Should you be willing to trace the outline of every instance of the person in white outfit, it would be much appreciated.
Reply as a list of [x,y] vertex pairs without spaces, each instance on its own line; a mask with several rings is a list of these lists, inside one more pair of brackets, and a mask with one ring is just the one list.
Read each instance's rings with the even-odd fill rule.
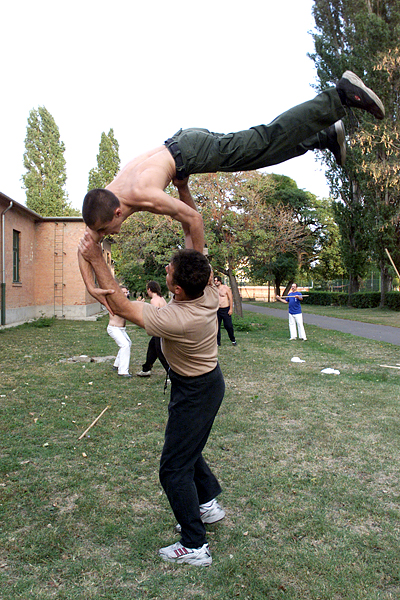
[[306,334],[304,329],[301,305],[301,302],[303,298],[301,292],[297,291],[297,284],[293,283],[291,287],[291,292],[287,296],[288,300],[285,299],[277,295],[276,299],[283,303],[287,303],[289,306],[289,320],[290,340],[295,340],[297,337],[296,325],[297,325],[298,335],[301,340],[307,340]]
[[[117,315],[109,313],[109,323],[107,329],[108,335],[116,342],[120,349],[115,359],[113,369],[118,371],[118,376],[129,377],[133,376],[129,373],[130,355],[132,341],[126,331],[126,320],[123,318]],[[121,290],[127,298],[129,296],[129,292],[127,288],[121,285]]]

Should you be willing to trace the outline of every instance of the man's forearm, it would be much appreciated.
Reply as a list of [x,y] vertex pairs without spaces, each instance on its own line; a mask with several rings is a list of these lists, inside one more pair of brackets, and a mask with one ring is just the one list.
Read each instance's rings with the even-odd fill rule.
[[95,286],[93,274],[93,270],[91,264],[86,261],[83,257],[80,251],[78,249],[78,263],[80,270],[82,278],[89,293],[91,293],[95,288]]
[[91,264],[96,275],[96,277],[100,285],[104,289],[110,289],[114,290],[114,293],[107,296],[109,304],[113,311],[120,316],[144,328],[143,313],[143,302],[130,302],[121,291],[117,282],[111,273],[108,267],[103,259],[99,257],[94,260]]
[[192,208],[197,211],[197,207],[195,203],[191,194],[190,189],[188,185],[186,185],[186,186],[182,188],[178,188],[179,196],[180,200]]
[[[198,219],[196,215],[189,223],[182,223],[182,227],[185,235],[185,248],[193,248],[202,253],[204,249],[204,226],[200,214]],[[192,197],[188,183],[184,185],[177,185],[180,200],[199,214],[195,203]]]
[[190,224],[186,226],[182,224],[185,236],[185,248],[192,248],[202,253],[203,253],[204,249],[204,228],[202,220],[200,216],[200,219],[193,220]]

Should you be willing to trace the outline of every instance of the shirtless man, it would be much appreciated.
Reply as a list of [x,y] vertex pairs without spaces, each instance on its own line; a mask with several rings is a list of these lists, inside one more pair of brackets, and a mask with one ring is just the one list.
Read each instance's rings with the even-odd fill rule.
[[[345,131],[341,120],[346,114],[345,107],[357,107],[370,113],[378,119],[384,119],[384,107],[379,98],[352,72],[346,71],[335,87],[322,92],[312,100],[299,105],[283,113],[268,125],[260,125],[241,132],[226,134],[216,134],[204,129],[188,129],[179,131],[162,145],[129,162],[106,188],[91,190],[85,197],[82,210],[83,218],[94,240],[99,242],[107,235],[119,232],[123,221],[135,212],[142,211],[168,215],[182,223],[187,247],[202,252],[204,245],[204,232],[202,219],[197,210],[188,186],[188,175],[198,173],[229,172],[253,170],[280,163],[314,149],[330,149],[339,165],[344,165],[346,150]],[[81,273],[89,293],[110,310],[104,291],[95,287],[91,267],[78,252]],[[178,188],[179,200],[170,196],[164,191],[171,182]]]
[[[152,336],[149,342],[147,351],[146,360],[142,366],[142,370],[136,374],[140,377],[150,377],[152,368],[157,359],[158,358],[167,373],[168,373],[169,366],[163,354],[161,347],[161,338],[154,336]],[[162,295],[161,288],[158,282],[152,280],[147,283],[146,292],[150,299],[150,304],[158,308],[166,307],[167,303]]]
[[[123,318],[110,312],[109,323],[107,329],[108,335],[116,342],[120,349],[115,359],[113,367],[114,370],[118,370],[118,376],[131,377],[129,371],[131,344],[131,340],[126,331],[126,320]],[[121,290],[125,297],[129,298],[129,292],[127,288],[121,285]]]
[[220,276],[214,276],[214,282],[218,289],[219,297],[219,308],[217,314],[218,322],[217,345],[221,346],[221,323],[223,322],[224,326],[233,345],[237,346],[235,338],[233,325],[231,316],[233,312],[233,298],[231,290],[227,285],[223,284]]

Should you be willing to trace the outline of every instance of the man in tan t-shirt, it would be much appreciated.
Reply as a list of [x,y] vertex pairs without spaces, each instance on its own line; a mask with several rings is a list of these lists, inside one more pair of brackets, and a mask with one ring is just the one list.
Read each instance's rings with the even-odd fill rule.
[[233,345],[237,345],[235,338],[233,325],[231,316],[233,312],[233,298],[231,290],[227,285],[223,284],[220,276],[214,276],[214,282],[218,289],[219,297],[219,308],[217,314],[218,322],[217,345],[221,346],[221,324],[223,321],[224,327]]
[[225,383],[218,363],[216,338],[217,330],[218,290],[213,284],[211,268],[206,257],[193,249],[182,250],[175,254],[167,267],[166,283],[173,296],[171,301],[165,308],[158,308],[144,302],[130,302],[123,296],[102,257],[100,246],[87,231],[78,246],[84,259],[90,263],[113,311],[145,329],[148,334],[162,338],[162,350],[170,366],[171,396],[168,409],[169,413],[160,465],[160,480],[176,518],[181,527],[181,541],[160,549],[159,554],[165,561],[198,565],[210,565],[212,561],[204,524],[217,522],[225,516],[225,512],[215,498],[222,491],[218,481],[203,458],[202,453],[224,395]]

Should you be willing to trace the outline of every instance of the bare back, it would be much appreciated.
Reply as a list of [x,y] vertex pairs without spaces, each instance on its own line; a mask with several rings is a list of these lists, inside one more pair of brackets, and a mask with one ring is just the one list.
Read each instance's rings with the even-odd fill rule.
[[167,305],[167,303],[165,299],[157,294],[154,294],[150,301],[150,304],[159,308],[161,308]]
[[109,324],[110,326],[121,327],[125,327],[126,325],[126,320],[118,315],[114,314],[113,316],[109,311]]
[[139,156],[132,160],[118,173],[116,177],[106,188],[114,193],[129,214],[150,208],[146,204],[147,197],[146,193],[149,187],[164,191],[165,189],[175,176],[176,171],[175,162],[171,154],[165,146],[160,146]]

